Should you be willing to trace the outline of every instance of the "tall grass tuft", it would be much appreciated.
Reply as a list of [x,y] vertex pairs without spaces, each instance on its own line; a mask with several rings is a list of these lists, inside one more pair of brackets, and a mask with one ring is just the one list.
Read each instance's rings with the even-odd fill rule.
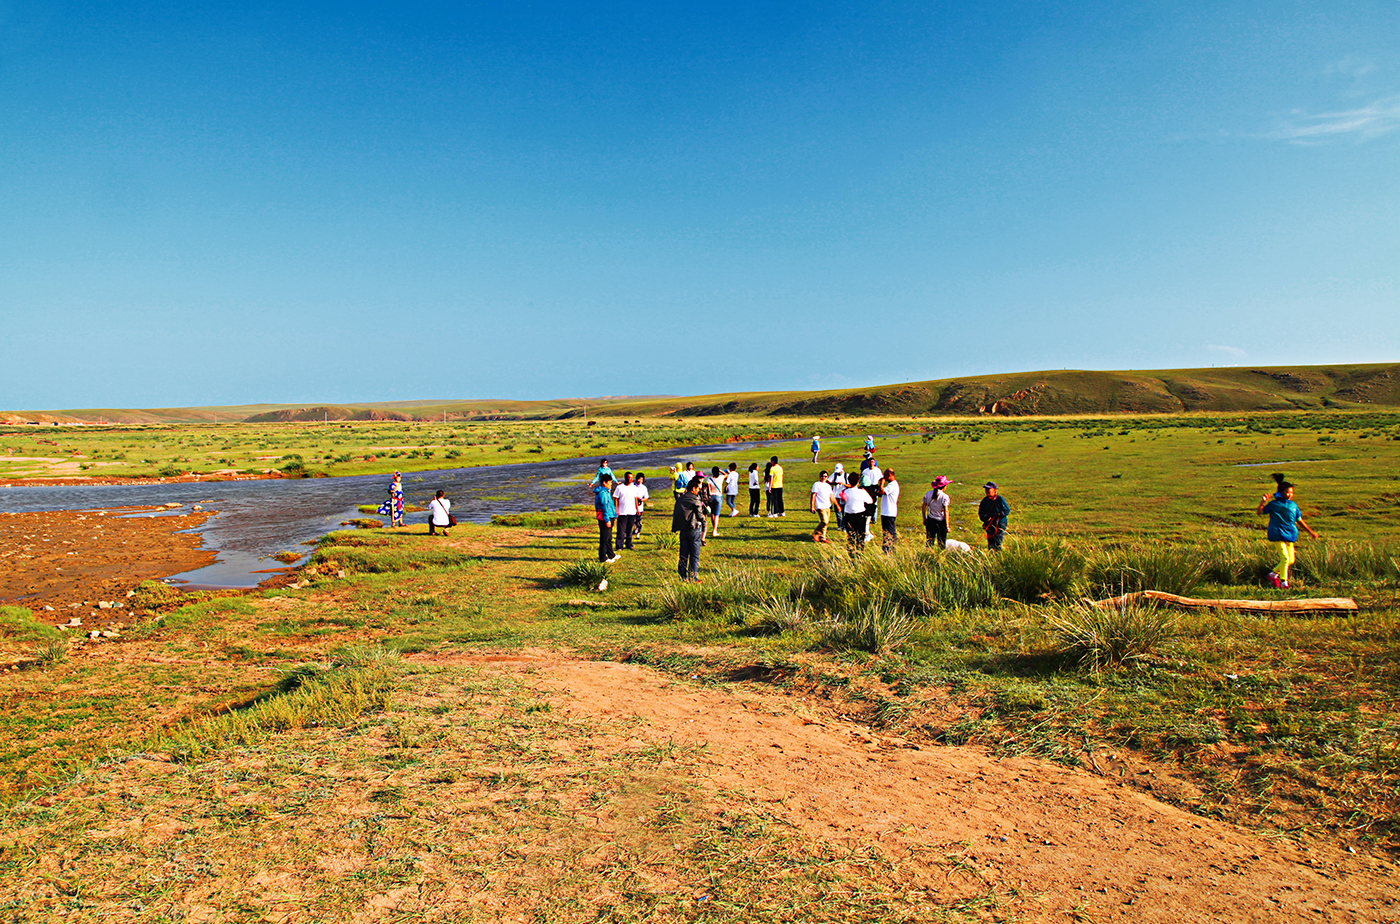
[[1161,544],[1111,549],[1095,557],[1089,563],[1085,577],[1093,590],[1107,590],[1113,593],[1155,590],[1181,595],[1189,595],[1198,589],[1205,580],[1208,563],[1196,548],[1169,547]]
[[1027,603],[1067,598],[1082,574],[1086,563],[1083,555],[1062,541],[1021,541],[1009,543],[998,553],[992,556],[992,580],[998,592],[1005,597]]
[[811,626],[811,619],[805,603],[801,599],[790,596],[776,596],[750,604],[744,609],[745,624],[763,632],[778,634],[785,632],[804,632]]
[[608,577],[609,572],[606,564],[593,559],[585,558],[562,566],[555,578],[562,584],[570,586],[577,586],[596,587]]
[[1394,581],[1400,578],[1400,550],[1388,544],[1375,544],[1344,540],[1323,540],[1299,543],[1297,547],[1297,560],[1294,568],[1312,582],[1333,582],[1355,580],[1381,580]]
[[951,554],[936,549],[904,548],[893,554],[863,556],[853,561],[841,555],[818,557],[812,561],[806,573],[794,583],[792,594],[808,601],[815,608],[835,613],[881,595],[888,598],[913,615],[926,616],[942,610],[990,605],[998,597],[986,557]]
[[1062,650],[1095,672],[1118,667],[1145,659],[1156,653],[1175,636],[1178,628],[1175,617],[1165,608],[1127,604],[1119,607],[1102,608],[1086,605],[1076,605],[1048,613],[1047,617],[1059,639]]
[[742,610],[750,605],[788,595],[788,588],[782,578],[760,568],[723,564],[716,568],[699,583],[668,582],[661,587],[654,598],[656,607],[673,619],[689,619],[722,617],[726,616],[742,620]]
[[840,649],[853,649],[876,653],[894,651],[905,644],[914,625],[914,619],[900,607],[896,601],[882,595],[838,611],[820,625],[817,642],[819,646]]

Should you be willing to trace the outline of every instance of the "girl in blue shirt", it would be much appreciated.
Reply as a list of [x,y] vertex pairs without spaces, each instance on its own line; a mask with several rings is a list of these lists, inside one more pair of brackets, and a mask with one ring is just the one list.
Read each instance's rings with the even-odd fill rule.
[[1279,551],[1279,561],[1275,569],[1268,576],[1268,581],[1276,588],[1289,588],[1289,571],[1296,558],[1294,548],[1300,525],[1315,540],[1319,535],[1303,520],[1300,508],[1293,500],[1295,487],[1286,481],[1281,473],[1273,476],[1278,486],[1277,493],[1264,495],[1257,509],[1258,514],[1268,514],[1267,540],[1277,544]]

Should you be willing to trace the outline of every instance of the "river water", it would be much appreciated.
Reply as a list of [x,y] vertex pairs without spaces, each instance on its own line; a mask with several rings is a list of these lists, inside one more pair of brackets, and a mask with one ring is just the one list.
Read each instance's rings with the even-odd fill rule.
[[[194,531],[203,536],[203,547],[218,552],[215,564],[166,579],[188,587],[252,587],[267,576],[267,569],[281,567],[271,556],[285,549],[309,554],[308,544],[360,513],[357,505],[381,503],[387,496],[389,475],[324,478],[118,485],[32,486],[0,488],[0,512],[23,512],[91,509],[182,504],[181,513],[196,505],[216,513]],[[404,474],[405,502],[425,507],[439,488],[450,498],[454,515],[464,522],[487,523],[493,514],[555,510],[592,500],[587,484],[596,469],[597,456],[564,460],[415,472]],[[646,472],[654,500],[669,499],[668,465],[691,460],[706,467],[764,460],[756,450],[774,445],[790,452],[798,439],[665,449],[610,457],[610,465],[619,475],[626,470]],[[426,523],[426,512],[406,513],[406,523]]]

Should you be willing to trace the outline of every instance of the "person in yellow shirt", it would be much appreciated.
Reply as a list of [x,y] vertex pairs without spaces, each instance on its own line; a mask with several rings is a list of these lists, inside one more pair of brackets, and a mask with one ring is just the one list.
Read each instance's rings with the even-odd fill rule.
[[783,498],[783,469],[779,463],[777,455],[770,458],[771,510],[768,518],[785,517]]

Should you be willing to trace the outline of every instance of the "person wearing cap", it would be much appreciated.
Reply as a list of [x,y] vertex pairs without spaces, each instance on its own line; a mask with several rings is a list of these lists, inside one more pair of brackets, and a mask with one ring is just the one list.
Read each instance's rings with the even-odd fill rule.
[[989,549],[1000,550],[1006,530],[1010,507],[1006,500],[998,495],[997,485],[990,481],[984,484],[985,495],[979,505],[978,515],[983,525],[983,529],[986,535]]
[[940,475],[930,483],[931,489],[923,495],[922,514],[926,532],[927,545],[932,546],[936,544],[941,548],[946,548],[950,521],[951,500],[943,489],[950,483],[948,477]]
[[[847,487],[846,474],[842,463],[836,462],[830,475],[830,483],[837,496]],[[844,519],[843,504],[838,498],[833,504],[833,515],[835,526],[838,531],[844,531]]]
[[820,450],[820,435],[814,434],[811,439],[811,443],[810,447],[813,458],[813,464],[817,463]]

